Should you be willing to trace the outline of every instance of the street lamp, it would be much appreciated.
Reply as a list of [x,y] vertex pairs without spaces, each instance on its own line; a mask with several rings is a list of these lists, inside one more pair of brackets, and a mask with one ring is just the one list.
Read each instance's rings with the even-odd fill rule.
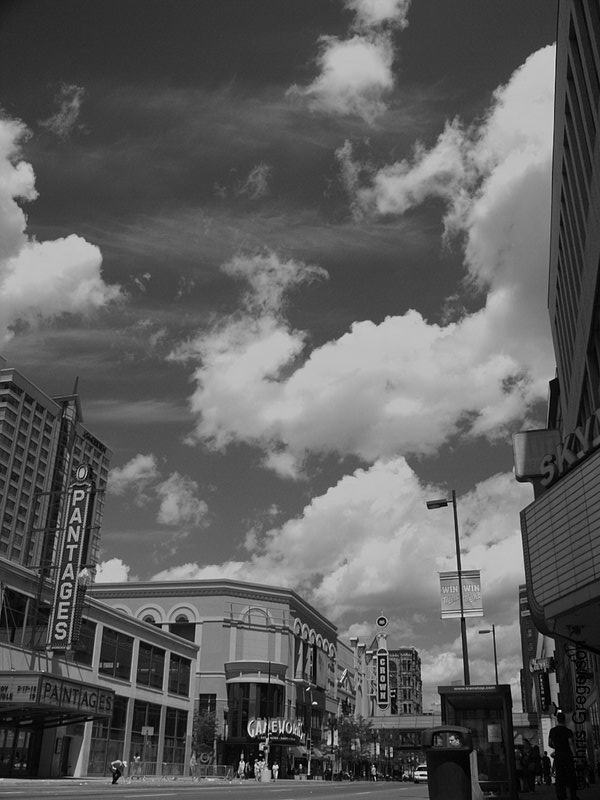
[[464,614],[464,608],[460,546],[456,496],[455,490],[453,488],[451,499],[439,499],[426,502],[427,508],[430,510],[446,507],[451,504],[453,508],[455,537],[455,544],[459,591],[460,613],[461,633],[464,677],[465,686],[470,685],[469,665],[468,658],[466,627],[466,622]]
[[[307,776],[311,777],[312,740],[312,707],[318,706],[318,702],[313,697],[312,690],[317,686],[309,681],[294,678],[294,682],[302,686],[304,694],[304,709],[306,733],[307,767]],[[310,701],[310,706],[306,706],[306,694],[308,690]]]
[[499,682],[498,675],[498,671],[497,654],[496,643],[495,626],[496,625],[492,624],[491,629],[485,629],[477,631],[480,634],[487,634],[492,633],[493,641],[494,664],[495,668],[495,681],[497,686]]

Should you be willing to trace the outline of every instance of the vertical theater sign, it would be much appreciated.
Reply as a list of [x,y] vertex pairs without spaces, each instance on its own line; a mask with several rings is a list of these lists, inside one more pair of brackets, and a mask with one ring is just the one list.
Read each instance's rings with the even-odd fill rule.
[[51,650],[69,650],[79,641],[83,605],[87,584],[80,577],[86,562],[93,510],[95,485],[92,479],[91,468],[87,465],[81,465],[77,468],[75,481],[69,486],[64,525],[58,550],[56,579],[54,601],[49,629],[47,648]]

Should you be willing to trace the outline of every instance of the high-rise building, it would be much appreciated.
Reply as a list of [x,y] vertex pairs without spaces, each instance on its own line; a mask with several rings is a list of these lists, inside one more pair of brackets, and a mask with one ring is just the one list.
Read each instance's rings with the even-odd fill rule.
[[396,649],[390,649],[389,654],[389,666],[391,701],[391,713],[401,715],[422,715],[422,691],[421,660],[418,652],[413,646]]
[[597,133],[600,123],[600,8],[596,0],[559,0],[558,11],[550,256],[548,303],[557,372],[550,384],[547,429],[521,432],[514,437],[516,479],[533,483],[535,500],[521,512],[521,520],[528,605],[535,628],[556,641],[556,672],[560,683],[558,702],[572,717],[578,739],[585,744],[580,755],[594,761],[594,750],[600,747],[599,663],[600,643],[600,482],[600,151]]
[[4,360],[0,360],[0,555],[26,567],[51,564],[57,542],[67,487],[72,480],[74,468],[80,464],[89,464],[96,484],[95,508],[87,560],[95,564],[99,546],[100,530],[111,450],[84,427],[80,400],[75,386],[73,393],[51,398],[15,369],[6,367]]

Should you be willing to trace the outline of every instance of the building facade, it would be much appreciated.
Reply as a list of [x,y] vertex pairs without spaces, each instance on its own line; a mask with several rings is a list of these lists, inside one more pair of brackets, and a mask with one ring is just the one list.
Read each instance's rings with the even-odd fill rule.
[[421,660],[418,652],[413,646],[397,649],[390,649],[389,654],[390,676],[390,714],[395,715],[421,715],[423,711],[422,706],[422,691]]
[[199,648],[194,677],[194,714],[213,712],[216,716],[216,757],[219,763],[235,766],[242,759],[249,765],[263,756],[269,764],[278,763],[280,777],[302,774],[322,775],[335,769],[333,734],[340,714],[353,711],[354,675],[351,650],[338,641],[336,627],[292,590],[222,579],[169,582],[146,582],[96,585],[92,591],[93,597],[133,618],[184,635]]
[[186,774],[192,735],[192,677],[199,647],[155,626],[134,619],[87,596],[82,610],[81,635],[70,651],[48,650],[50,609],[53,603],[54,580],[46,578],[40,592],[39,573],[0,558],[1,609],[0,614],[0,777],[43,777],[107,775],[109,763],[117,757],[129,761],[138,752],[146,774]]
[[0,555],[22,565],[51,566],[57,544],[67,487],[73,476],[74,465],[89,464],[95,475],[96,494],[94,518],[91,523],[89,557],[91,563],[96,563],[104,504],[104,498],[111,455],[110,449],[83,426],[83,418],[80,400],[76,390],[72,394],[51,398],[15,369],[7,367],[0,356]]
[[534,500],[521,513],[528,607],[535,628],[555,641],[555,665],[559,688],[557,702],[570,717],[580,744],[578,758],[596,764],[600,748],[599,704],[600,604],[600,289],[599,285],[600,245],[600,151],[598,141],[600,86],[600,7],[591,0],[560,0],[557,33],[556,82],[548,304],[557,369],[556,377],[550,383],[547,429],[518,433],[514,440],[516,478],[533,484]]

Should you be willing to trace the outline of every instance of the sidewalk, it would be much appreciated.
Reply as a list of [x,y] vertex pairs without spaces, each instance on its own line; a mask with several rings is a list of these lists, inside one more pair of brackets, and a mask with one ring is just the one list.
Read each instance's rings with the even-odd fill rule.
[[[555,784],[549,786],[545,785],[535,787],[535,792],[519,792],[520,800],[556,800],[556,795]],[[600,783],[598,782],[578,791],[578,797],[582,800],[600,800]]]

